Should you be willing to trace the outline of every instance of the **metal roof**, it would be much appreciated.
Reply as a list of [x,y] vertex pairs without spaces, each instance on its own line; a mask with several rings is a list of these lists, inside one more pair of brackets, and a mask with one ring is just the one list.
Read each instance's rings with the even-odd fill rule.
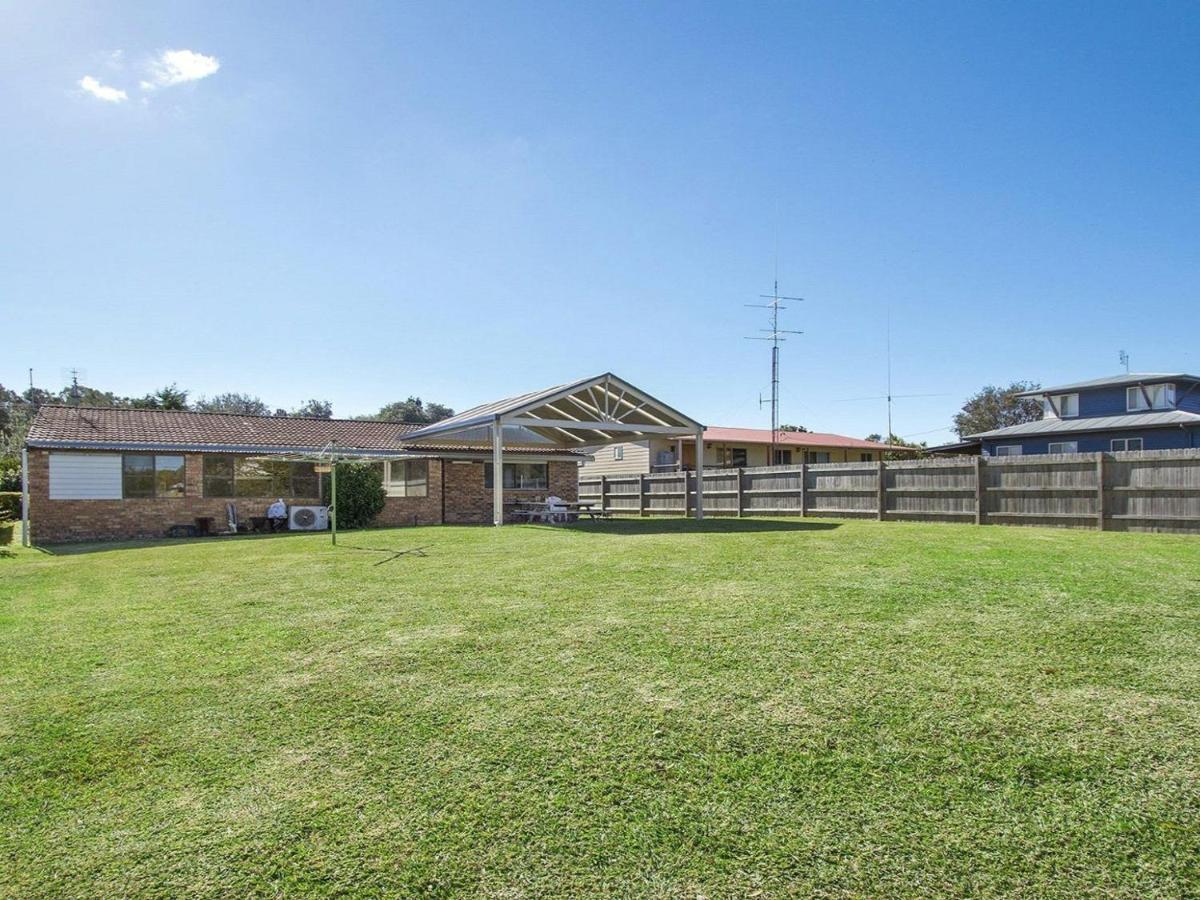
[[498,416],[507,424],[519,425],[560,446],[581,447],[631,439],[629,435],[668,434],[681,436],[695,434],[704,426],[609,372],[599,375],[507,398],[478,406],[405,435],[405,443],[437,436],[442,437],[493,424]]
[[[830,433],[779,431],[774,433],[777,445],[903,452],[917,453],[917,448],[894,445]],[[711,426],[704,430],[704,441],[709,442],[768,444],[772,442],[772,433],[770,429],[759,429]]]
[[1038,397],[1050,393],[1071,392],[1093,388],[1144,384],[1175,381],[1200,381],[1200,377],[1183,373],[1126,373],[1120,375],[1100,378],[1063,385],[1041,388],[1016,394],[1020,397]]
[[1179,410],[1164,411],[1097,417],[1060,419],[1048,418],[967,436],[968,439],[987,439],[1001,437],[1044,435],[1177,426],[1200,426],[1200,415]]

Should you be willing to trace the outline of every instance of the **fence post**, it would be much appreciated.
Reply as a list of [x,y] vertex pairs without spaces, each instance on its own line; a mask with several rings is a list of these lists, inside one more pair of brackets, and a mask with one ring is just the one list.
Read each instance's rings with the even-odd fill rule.
[[984,465],[984,459],[982,455],[974,457],[975,493],[975,510],[974,523],[977,525],[983,525],[984,509],[984,496],[985,486],[983,469]]
[[685,469],[681,470],[682,477],[683,499],[683,515],[686,519],[689,514],[689,472]]
[[884,521],[886,512],[886,486],[885,463],[882,457],[878,462],[877,485],[877,499],[878,503],[877,516],[877,521]]
[[807,462],[802,462],[800,466],[800,509],[802,518],[807,516],[808,503],[807,480]]
[[640,517],[646,517],[646,475],[642,472],[639,476],[639,494],[638,511]]
[[743,485],[744,469],[740,467],[736,469],[737,484],[736,505],[736,514],[739,518],[743,516],[744,498]]
[[603,515],[606,511],[607,493],[607,476],[603,474],[600,477],[600,510]]
[[1101,452],[1097,455],[1096,464],[1097,496],[1096,500],[1097,504],[1097,529],[1101,531],[1105,530],[1105,454]]

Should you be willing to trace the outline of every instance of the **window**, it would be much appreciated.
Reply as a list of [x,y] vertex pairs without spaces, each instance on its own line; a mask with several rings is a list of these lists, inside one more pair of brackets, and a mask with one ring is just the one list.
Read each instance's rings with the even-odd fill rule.
[[1079,415],[1078,400],[1078,393],[1047,396],[1043,403],[1045,418],[1062,418],[1075,417]]
[[312,463],[273,459],[255,458],[226,455],[206,455],[203,460],[203,491],[205,497],[232,498],[256,498],[277,497],[316,498],[320,496],[319,478]]
[[1141,451],[1143,448],[1143,438],[1126,438],[1124,439],[1113,439],[1110,444],[1112,452],[1127,451]]
[[998,457],[1007,456],[1019,456],[1023,454],[1023,447],[1020,445],[999,445],[995,447],[994,455]]
[[[544,490],[548,488],[548,463],[505,463],[503,469],[503,489],[518,490]],[[493,467],[491,463],[484,463],[484,486],[490,490],[493,486]]]
[[790,465],[792,461],[792,451],[777,449],[775,453],[774,465]]
[[747,452],[746,448],[730,448],[726,447],[719,450],[719,464],[723,467],[745,467],[747,464]]
[[806,461],[810,463],[827,463],[831,462],[831,453],[828,451],[807,451],[806,456]]
[[387,495],[393,497],[426,497],[428,489],[428,460],[394,460],[387,463],[385,473],[385,486]]
[[181,497],[185,495],[185,459],[180,455],[128,454],[122,458],[122,497],[128,498]]
[[860,461],[868,462],[873,460],[873,454],[870,452],[861,452],[860,455]]
[[1127,388],[1127,411],[1140,411],[1154,409],[1167,409],[1175,407],[1175,384],[1156,384],[1148,385],[1134,386]]
[[1048,447],[1049,454],[1066,454],[1078,452],[1076,441],[1068,441],[1064,442],[1051,442]]
[[612,460],[624,460],[624,447],[619,445],[612,447]]

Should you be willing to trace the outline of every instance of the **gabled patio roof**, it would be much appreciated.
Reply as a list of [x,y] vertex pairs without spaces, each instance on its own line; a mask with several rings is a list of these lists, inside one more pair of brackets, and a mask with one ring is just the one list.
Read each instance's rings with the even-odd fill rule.
[[405,435],[405,443],[410,445],[435,436],[445,441],[452,435],[496,424],[521,426],[560,446],[577,448],[629,440],[651,435],[691,437],[704,428],[701,424],[609,372],[599,375],[481,405]]
[[600,375],[508,398],[479,406],[405,435],[405,446],[417,450],[426,439],[436,438],[443,443],[458,435],[487,426],[491,434],[493,474],[493,523],[498,526],[504,522],[503,464],[505,457],[505,426],[517,426],[526,429],[554,446],[573,449],[607,444],[654,435],[679,438],[692,437],[697,443],[696,518],[703,518],[703,425],[609,372]]

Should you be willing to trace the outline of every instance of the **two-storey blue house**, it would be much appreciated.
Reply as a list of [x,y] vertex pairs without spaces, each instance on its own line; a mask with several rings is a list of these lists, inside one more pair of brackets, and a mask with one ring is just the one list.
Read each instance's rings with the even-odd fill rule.
[[1110,451],[1200,448],[1200,377],[1185,374],[1134,373],[1031,391],[1019,396],[1040,400],[1043,406],[1043,419],[973,435],[969,439],[981,441],[983,456],[995,456]]

